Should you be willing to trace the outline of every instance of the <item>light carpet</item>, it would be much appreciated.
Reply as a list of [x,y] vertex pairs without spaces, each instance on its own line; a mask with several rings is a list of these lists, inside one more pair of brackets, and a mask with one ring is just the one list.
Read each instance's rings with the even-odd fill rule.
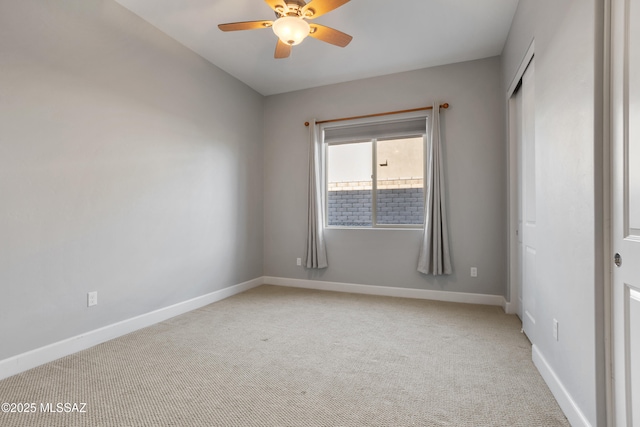
[[[0,413],[1,426],[395,426],[569,426],[568,422],[531,361],[531,345],[520,331],[520,320],[495,307],[316,291],[272,286],[263,286],[0,381],[0,402],[35,403],[37,410],[31,413]],[[73,405],[58,407],[58,403],[86,403],[85,412],[64,412]]]

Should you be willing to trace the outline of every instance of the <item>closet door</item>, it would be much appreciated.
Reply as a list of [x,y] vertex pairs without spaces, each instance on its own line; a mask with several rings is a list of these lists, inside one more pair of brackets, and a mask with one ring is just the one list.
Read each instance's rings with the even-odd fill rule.
[[520,242],[522,314],[523,330],[531,342],[535,344],[537,268],[537,230],[536,207],[536,155],[534,119],[535,115],[534,82],[534,61],[532,61],[524,73],[520,90],[522,98],[521,131],[519,145],[520,164],[519,175],[521,225],[519,231]]

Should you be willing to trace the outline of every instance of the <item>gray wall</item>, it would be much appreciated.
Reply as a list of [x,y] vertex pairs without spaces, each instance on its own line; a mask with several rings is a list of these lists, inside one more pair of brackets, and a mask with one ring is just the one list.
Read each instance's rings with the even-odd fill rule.
[[[534,345],[546,360],[577,405],[592,425],[605,425],[605,404],[603,319],[602,188],[602,44],[603,0],[521,0],[503,54],[503,90],[504,96],[531,42],[535,39],[535,106],[537,214],[538,230],[536,341]],[[552,328],[554,318],[559,321],[559,342],[553,338]]]
[[[501,131],[503,122],[504,106],[500,82],[500,58],[487,59],[426,69],[271,96],[266,99],[265,120],[265,199],[265,275],[270,276],[386,286],[504,295],[506,278],[506,203],[505,192],[506,162],[505,141]],[[313,118],[326,119],[411,108],[429,105],[434,101],[449,102],[452,107],[442,112],[442,118],[452,258],[454,275],[436,279],[416,272],[418,250],[422,230],[389,230],[329,229],[325,233],[328,248],[329,268],[321,272],[308,271],[296,265],[296,257],[304,257],[306,222],[308,153],[308,130],[303,123]],[[471,266],[478,267],[479,278],[471,278],[469,272]]]
[[[177,43],[110,0],[0,1],[0,344],[1,359],[263,275],[262,148],[263,97]],[[100,304],[86,308],[86,292],[97,290]]]

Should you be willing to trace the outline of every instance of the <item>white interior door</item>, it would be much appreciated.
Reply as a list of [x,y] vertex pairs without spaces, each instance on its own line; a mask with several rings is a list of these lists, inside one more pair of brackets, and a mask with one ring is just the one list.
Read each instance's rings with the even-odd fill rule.
[[613,253],[619,255],[617,264],[612,259],[612,311],[614,399],[616,426],[640,427],[640,0],[613,0],[612,5],[612,171],[612,237]]
[[522,98],[521,108],[522,112],[522,121],[519,154],[520,172],[519,176],[520,184],[520,215],[521,219],[520,234],[521,285],[522,311],[523,330],[531,342],[535,344],[535,330],[537,263],[536,202],[536,163],[535,130],[534,121],[535,115],[534,104],[534,61],[532,60],[525,72],[522,79],[522,85],[520,90]]
[[510,233],[514,233],[510,236],[511,255],[510,272],[510,281],[516,283],[516,286],[512,286],[510,298],[515,313],[522,321],[523,315],[522,288],[522,255],[523,251],[522,232],[522,158],[521,154],[522,138],[522,91],[518,88],[511,96],[509,103],[510,163],[510,175],[512,182],[510,182],[511,214],[511,222]]

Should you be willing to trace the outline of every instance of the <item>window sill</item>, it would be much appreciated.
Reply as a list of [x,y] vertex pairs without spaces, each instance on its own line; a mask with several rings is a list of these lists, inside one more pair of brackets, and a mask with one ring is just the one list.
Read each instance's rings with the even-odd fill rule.
[[370,230],[368,231],[375,230],[382,230],[389,231],[387,230],[402,231],[423,231],[424,227],[405,226],[401,227],[396,226],[392,226],[384,227],[386,226],[370,227],[364,227],[342,226],[325,226],[324,229],[327,230]]

